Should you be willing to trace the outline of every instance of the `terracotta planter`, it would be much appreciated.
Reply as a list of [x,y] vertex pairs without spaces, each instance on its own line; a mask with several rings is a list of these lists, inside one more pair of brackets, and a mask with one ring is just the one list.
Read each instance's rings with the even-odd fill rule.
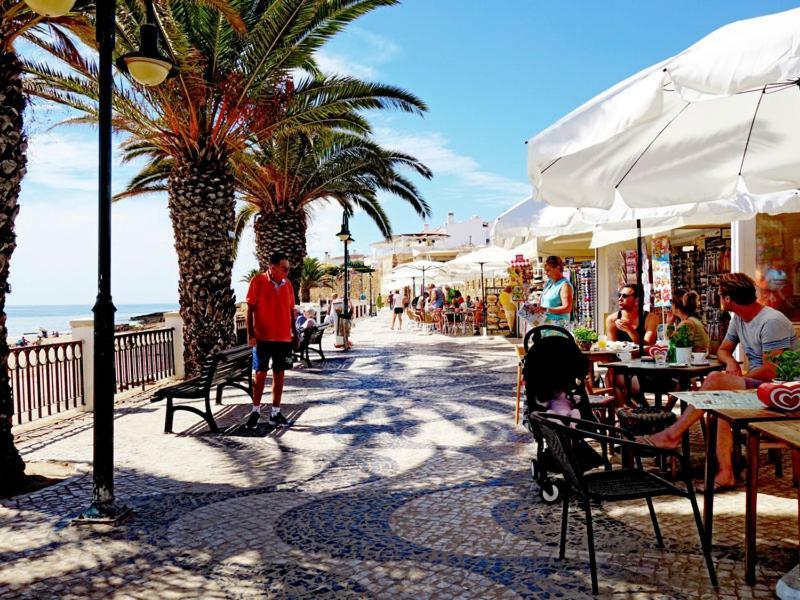
[[579,347],[584,351],[590,351],[592,346],[592,342],[578,342]]
[[757,396],[762,403],[769,408],[785,411],[793,411],[800,410],[800,382],[793,381],[791,382],[769,382],[761,384],[757,390]]

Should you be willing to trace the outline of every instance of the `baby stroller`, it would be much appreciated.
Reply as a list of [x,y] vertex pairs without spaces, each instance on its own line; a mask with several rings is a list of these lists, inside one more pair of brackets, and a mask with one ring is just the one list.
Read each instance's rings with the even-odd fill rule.
[[[546,412],[549,401],[559,392],[565,392],[577,400],[576,405],[582,419],[598,422],[591,409],[585,386],[585,380],[589,371],[588,358],[582,354],[570,332],[558,326],[545,325],[529,330],[524,339],[523,378],[525,382],[525,399],[523,411],[523,424],[531,431],[537,444],[537,455],[531,462],[531,474],[539,489],[540,496],[545,503],[556,503],[561,495],[561,481],[552,478],[549,474],[559,472],[556,461],[550,456],[541,433],[530,417],[532,412]],[[586,441],[578,440],[574,449],[586,471],[602,465],[611,466]]]

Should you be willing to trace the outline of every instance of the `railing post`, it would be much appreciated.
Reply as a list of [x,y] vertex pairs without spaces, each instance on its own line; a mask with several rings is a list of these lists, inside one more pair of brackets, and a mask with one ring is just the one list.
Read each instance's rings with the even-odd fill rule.
[[84,403],[83,410],[93,412],[95,395],[94,386],[94,319],[82,319],[70,321],[71,334],[73,340],[80,340],[82,343],[81,347],[83,375],[84,399]]
[[173,329],[173,335],[175,370],[175,376],[179,379],[185,379],[184,349],[182,332],[183,326],[183,321],[178,311],[173,311],[164,313],[165,327]]

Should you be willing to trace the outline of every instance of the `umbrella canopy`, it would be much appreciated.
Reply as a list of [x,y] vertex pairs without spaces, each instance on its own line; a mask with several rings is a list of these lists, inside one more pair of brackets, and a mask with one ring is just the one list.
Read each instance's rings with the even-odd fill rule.
[[532,198],[528,197],[500,214],[495,220],[490,231],[490,238],[495,245],[504,247],[508,244],[512,244],[516,241],[520,242],[527,241],[531,233],[531,225],[539,213],[548,206]]
[[528,172],[539,197],[554,205],[611,208],[618,191],[627,207],[650,207],[731,198],[739,188],[760,195],[800,187],[800,87],[800,8],[781,13],[738,22],[722,27],[679,54],[634,75],[581,106],[528,142]]
[[489,245],[465,254],[445,263],[448,267],[457,269],[482,264],[488,267],[496,267],[507,268],[515,256],[513,252],[497,246]]

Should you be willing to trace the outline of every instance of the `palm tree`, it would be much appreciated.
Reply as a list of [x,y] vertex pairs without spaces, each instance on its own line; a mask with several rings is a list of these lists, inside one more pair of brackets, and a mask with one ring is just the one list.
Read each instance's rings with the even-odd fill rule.
[[[391,87],[366,84],[350,78],[320,78],[313,59],[313,52],[350,22],[375,8],[395,4],[398,0],[230,0],[234,13],[221,14],[211,6],[200,6],[186,0],[159,3],[158,10],[166,36],[167,48],[180,73],[173,81],[154,88],[143,88],[130,79],[114,91],[115,127],[130,136],[124,145],[127,159],[144,156],[150,161],[144,172],[166,174],[166,186],[153,185],[151,191],[166,188],[179,266],[179,302],[183,323],[186,375],[197,375],[206,354],[234,344],[234,295],[231,283],[234,258],[230,241],[235,225],[235,178],[231,157],[244,152],[253,139],[267,139],[281,128],[313,129],[334,126],[361,132],[368,125],[356,115],[359,109],[392,107],[419,113],[425,106],[413,96]],[[93,122],[96,116],[97,89],[93,82],[94,67],[68,39],[39,43],[72,70],[67,74],[42,63],[25,64],[32,76],[25,86],[33,94],[73,107],[84,114],[68,122]],[[131,51],[138,43],[138,29],[146,16],[140,0],[122,0],[117,16],[119,53]],[[292,75],[299,70],[313,75],[295,85]],[[285,110],[291,98],[294,111]]]
[[8,372],[5,367],[9,354],[5,309],[11,258],[16,245],[15,220],[19,210],[18,203],[22,180],[26,172],[27,158],[27,139],[24,128],[24,112],[27,102],[23,89],[23,66],[14,44],[21,37],[25,37],[44,23],[49,23],[56,35],[62,35],[65,28],[79,29],[83,22],[70,16],[46,19],[35,14],[20,0],[1,0],[0,5],[0,366],[0,455],[0,495],[15,489],[24,475],[24,464],[14,445],[11,427],[14,405]]
[[330,276],[326,274],[319,260],[313,257],[306,257],[303,262],[300,280],[300,300],[305,303],[311,301],[310,292],[311,288],[320,287],[332,288],[333,286]]
[[[387,150],[366,137],[338,131],[310,135],[296,134],[275,136],[238,163],[237,182],[244,205],[237,214],[236,241],[248,223],[253,222],[256,241],[256,255],[263,270],[271,253],[280,251],[288,255],[291,265],[301,265],[306,253],[306,238],[309,209],[323,201],[336,201],[351,215],[357,206],[374,221],[384,237],[391,236],[391,226],[378,197],[379,192],[391,193],[406,201],[422,218],[430,215],[430,208],[412,182],[398,172],[398,167],[406,167],[429,179],[432,172],[414,157],[398,152]],[[290,271],[290,278],[297,287],[300,279],[300,269]]]

